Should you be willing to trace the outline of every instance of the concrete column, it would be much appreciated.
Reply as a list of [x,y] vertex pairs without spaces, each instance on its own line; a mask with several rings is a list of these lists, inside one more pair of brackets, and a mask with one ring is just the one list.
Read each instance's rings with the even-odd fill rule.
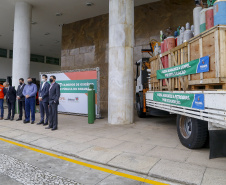
[[134,34],[134,0],[109,0],[109,76],[108,81],[109,85],[108,92],[108,122],[111,124],[128,124],[133,123],[134,92],[133,89],[134,89],[133,60]]
[[30,44],[31,24],[31,12],[32,6],[25,2],[17,2],[15,7],[14,28],[13,55],[12,76],[12,82],[13,86],[18,86],[18,82],[19,78],[23,78],[26,80],[30,75]]

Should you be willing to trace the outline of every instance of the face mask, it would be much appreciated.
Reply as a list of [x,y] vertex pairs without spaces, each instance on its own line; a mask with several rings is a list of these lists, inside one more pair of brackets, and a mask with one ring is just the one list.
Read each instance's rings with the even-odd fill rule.
[[32,85],[32,81],[28,81],[29,86],[31,83]]
[[45,82],[47,80],[43,79],[42,78],[42,82]]
[[53,81],[53,79],[50,79],[50,83],[54,82]]
[[21,82],[18,84],[22,85],[24,83]]

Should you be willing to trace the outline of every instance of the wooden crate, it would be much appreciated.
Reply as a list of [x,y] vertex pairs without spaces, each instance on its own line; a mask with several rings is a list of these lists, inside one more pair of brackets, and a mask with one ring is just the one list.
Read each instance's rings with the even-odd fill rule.
[[[218,89],[226,89],[226,30],[226,26],[216,26],[212,28],[193,38],[187,42],[173,49],[158,56],[156,56],[150,59],[152,73],[151,76],[151,80],[152,90],[192,90],[203,89],[207,90]],[[167,79],[167,85],[165,86],[162,85],[162,80],[157,80],[156,71],[163,68],[161,57],[168,55],[169,61],[169,67],[178,65],[209,55],[210,57],[210,71],[204,73],[194,74],[182,77],[177,78],[173,78]]]
[[150,90],[161,90],[159,91],[166,90],[181,90],[187,88],[187,81],[188,77],[170,78],[165,80],[166,85],[164,87],[163,83],[163,80],[158,80],[157,77],[156,71],[160,69],[164,69],[162,59],[164,58],[162,57],[168,56],[168,61],[169,67],[177,66],[178,65],[188,62],[188,52],[187,43],[185,43],[171,50],[159,55],[152,58],[150,58],[151,74],[151,85],[152,89]]
[[195,37],[191,39],[188,43],[188,58],[189,60],[193,60],[205,56],[209,55],[210,57],[210,71],[208,72],[197,74],[193,74],[189,76],[189,85],[212,84],[222,84],[226,83],[226,45],[226,26],[216,26]]

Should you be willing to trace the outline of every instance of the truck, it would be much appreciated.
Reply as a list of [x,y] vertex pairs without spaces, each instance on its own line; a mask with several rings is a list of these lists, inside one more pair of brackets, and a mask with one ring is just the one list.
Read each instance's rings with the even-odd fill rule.
[[[226,26],[218,25],[206,31],[186,42],[166,52],[150,58],[143,58],[136,62],[136,109],[138,117],[144,118],[148,115],[166,116],[172,114],[177,116],[176,122],[177,132],[181,144],[190,149],[197,149],[205,146],[209,141],[210,153],[210,158],[226,157],[226,69]],[[164,68],[164,62],[166,56],[168,61],[168,66]]]

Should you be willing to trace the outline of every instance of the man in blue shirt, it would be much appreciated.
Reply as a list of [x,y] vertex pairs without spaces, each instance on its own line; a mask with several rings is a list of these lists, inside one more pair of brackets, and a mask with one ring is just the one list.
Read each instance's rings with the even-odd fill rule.
[[27,85],[24,87],[23,94],[25,97],[25,107],[26,117],[24,121],[24,123],[29,123],[30,121],[30,111],[31,113],[31,124],[34,124],[35,118],[35,106],[36,98],[37,88],[36,84],[33,84],[32,82],[32,78],[29,77],[27,80]]

